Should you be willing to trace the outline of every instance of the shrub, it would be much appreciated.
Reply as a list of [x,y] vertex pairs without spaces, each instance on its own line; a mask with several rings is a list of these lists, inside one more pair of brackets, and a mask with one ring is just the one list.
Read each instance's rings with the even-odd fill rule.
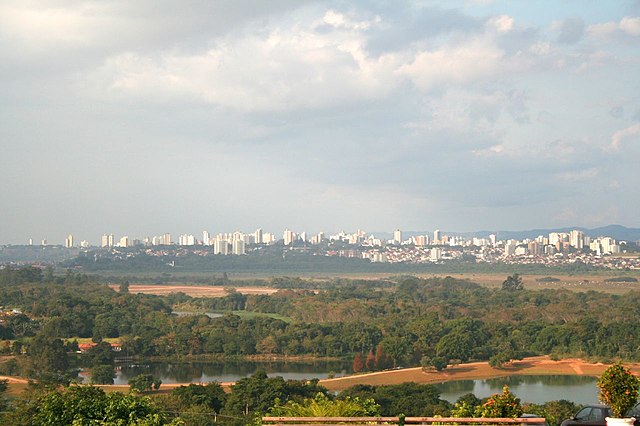
[[502,394],[495,394],[488,398],[484,404],[476,408],[476,416],[494,418],[515,418],[520,416],[524,412],[520,403],[520,399],[510,392],[509,387],[505,384]]
[[615,417],[623,417],[634,405],[638,398],[640,379],[631,373],[629,369],[624,367],[619,361],[605,370],[597,382],[597,386],[599,389],[598,397],[601,402],[610,406]]

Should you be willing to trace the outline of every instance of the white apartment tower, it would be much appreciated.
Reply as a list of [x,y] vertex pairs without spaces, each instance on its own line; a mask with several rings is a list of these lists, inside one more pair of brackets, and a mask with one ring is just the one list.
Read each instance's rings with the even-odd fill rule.
[[74,241],[73,236],[74,235],[70,234],[66,237],[65,242],[65,247],[68,248],[72,248],[74,245]]
[[120,238],[118,246],[121,247],[125,248],[130,246],[130,241],[128,236],[124,236]]
[[393,240],[395,244],[401,244],[403,240],[402,239],[402,231],[399,229],[395,229],[393,235]]
[[103,234],[101,238],[101,247],[109,247],[109,237],[107,234]]
[[291,245],[293,242],[295,238],[295,236],[294,232],[286,228],[283,235],[284,245]]
[[244,255],[245,253],[245,243],[243,239],[235,239],[233,242],[232,247],[232,251],[234,255]]

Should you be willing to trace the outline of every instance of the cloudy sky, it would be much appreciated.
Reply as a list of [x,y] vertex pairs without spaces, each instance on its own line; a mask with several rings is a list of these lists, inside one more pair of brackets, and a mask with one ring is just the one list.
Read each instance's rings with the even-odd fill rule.
[[284,227],[308,232],[364,229],[374,231],[443,229],[454,231],[618,224],[640,227],[640,1],[378,1],[224,0],[162,1],[158,0],[60,1],[2,0],[0,12],[0,243],[25,243],[30,238],[60,244],[68,233],[97,244],[103,232],[140,237],[171,233],[253,231],[257,226],[280,235]]

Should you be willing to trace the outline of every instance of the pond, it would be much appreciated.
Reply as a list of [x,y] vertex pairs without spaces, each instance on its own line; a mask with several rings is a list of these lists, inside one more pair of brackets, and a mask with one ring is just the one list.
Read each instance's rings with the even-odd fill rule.
[[474,380],[462,380],[445,382],[435,385],[441,393],[441,398],[454,403],[461,396],[471,392],[481,399],[496,393],[502,393],[502,389],[505,384],[509,386],[511,392],[521,399],[521,401],[541,404],[548,401],[564,399],[581,404],[593,404],[598,402],[597,395],[596,378],[585,376],[559,375],[534,375],[530,376],[508,376],[497,378]]
[[285,379],[293,379],[297,380],[319,378],[319,379],[328,378],[331,373],[338,377],[348,374],[351,370],[352,362],[338,361],[296,362],[250,362],[244,361],[228,362],[183,362],[131,363],[116,363],[117,376],[114,384],[127,384],[129,379],[139,374],[151,374],[161,379],[163,383],[170,383],[209,382],[213,381],[224,382],[232,382],[250,376],[259,370],[265,370],[270,377],[281,376]]

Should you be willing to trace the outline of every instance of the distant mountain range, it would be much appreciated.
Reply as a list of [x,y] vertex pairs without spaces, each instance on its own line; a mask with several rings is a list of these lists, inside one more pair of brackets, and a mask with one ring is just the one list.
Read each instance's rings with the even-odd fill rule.
[[[485,238],[492,234],[496,234],[499,240],[515,239],[517,240],[532,239],[540,235],[547,235],[552,232],[569,232],[573,230],[579,230],[591,237],[607,236],[618,240],[631,241],[635,242],[640,240],[640,228],[630,228],[620,225],[610,225],[591,229],[580,227],[551,228],[547,229],[536,229],[520,231],[511,231],[503,230],[495,231],[458,232],[442,230],[443,235],[456,236],[461,236],[469,239],[473,237]],[[420,235],[426,235],[433,236],[433,231],[403,231],[403,238]],[[385,232],[383,233],[372,233],[379,238],[389,239],[393,238],[392,233]]]

